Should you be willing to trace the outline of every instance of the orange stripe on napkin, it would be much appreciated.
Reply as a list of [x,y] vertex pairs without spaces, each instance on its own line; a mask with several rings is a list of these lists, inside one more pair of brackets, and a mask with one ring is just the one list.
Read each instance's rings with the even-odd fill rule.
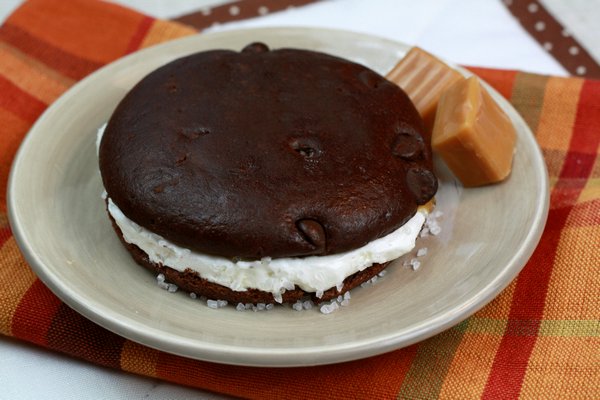
[[126,54],[133,52],[140,48],[151,27],[153,23],[154,19],[149,17],[144,17],[140,22],[137,28],[132,36],[130,41],[126,49]]
[[[0,132],[1,136],[0,145],[0,171],[0,213],[6,213],[6,195],[7,183],[12,160],[17,150],[22,139],[30,128],[31,123],[15,115],[11,112],[5,109],[0,105]],[[0,103],[2,102],[2,95],[0,95]]]
[[153,377],[157,376],[156,370],[159,354],[159,350],[152,349],[131,341],[126,341],[123,346],[120,359],[120,368],[126,371]]
[[[544,149],[551,150],[559,150],[565,152],[568,150],[570,136],[575,120],[582,85],[584,81],[579,79],[548,78],[543,101],[543,108],[540,117],[536,138],[538,142]],[[554,171],[551,175],[557,176],[560,171]]]
[[[439,395],[439,399],[479,398],[483,391],[497,351],[502,338],[501,334],[473,332],[467,331],[464,336],[460,344],[457,348],[449,368]],[[469,381],[465,382],[464,371],[469,371]]]
[[305,398],[316,398],[316,393],[322,398],[336,399],[349,398],[394,398],[414,358],[417,346],[412,346],[402,350],[362,360],[344,363],[334,366],[330,365],[301,368],[256,368],[221,365],[187,359],[161,352],[156,369],[157,377],[185,385],[196,386],[202,381],[204,388],[232,395],[260,399]]
[[[23,91],[28,93],[40,101],[45,104],[49,104],[55,99],[68,89],[73,82],[64,78],[50,69],[45,67],[40,63],[9,46],[0,43],[0,57],[3,61],[0,65],[0,75],[10,79],[13,84],[17,86]],[[32,80],[30,76],[38,74],[39,79]],[[39,74],[40,69],[45,73]]]
[[101,365],[116,368],[120,368],[121,349],[125,341],[122,337],[107,331],[79,314],[64,304],[61,304],[53,316],[51,324],[48,327],[46,334],[47,345],[52,348],[70,355],[76,356]]
[[16,267],[21,273],[16,275],[12,268],[0,268],[0,281],[6,286],[5,290],[0,290],[0,334],[9,335],[14,334],[11,329],[13,317],[25,294],[36,280],[36,276],[29,268],[23,259],[12,236],[6,237],[11,234],[7,227],[1,231],[3,238],[3,242],[0,248],[0,263],[3,265],[8,265]]
[[[591,306],[586,306],[588,299],[598,298],[597,290],[600,286],[600,275],[597,270],[600,265],[600,251],[598,251],[598,240],[596,246],[585,239],[594,238],[600,238],[600,226],[597,221],[594,226],[570,226],[563,231],[557,253],[556,260],[559,267],[555,267],[552,272],[547,298],[547,302],[544,311],[544,319],[553,320],[592,320],[597,317],[597,310]],[[585,215],[600,215],[600,200],[595,210],[586,210]],[[570,219],[577,217],[575,207],[571,213]],[[597,328],[600,329],[600,321]]]
[[400,398],[438,398],[444,382],[451,364],[454,354],[462,341],[467,323],[463,322],[457,326],[444,332],[432,339],[427,340],[419,344],[417,353],[412,363],[411,367],[402,383],[398,396]]
[[45,104],[17,86],[12,82],[0,75],[0,93],[2,94],[0,97],[0,107],[8,111],[31,124],[36,120],[46,108],[46,104]]
[[[600,356],[598,355],[600,347],[600,327],[598,327],[594,337],[579,338],[573,337],[539,337],[529,361],[528,372],[523,382],[520,399],[595,399],[600,391]],[[580,354],[586,354],[590,357],[581,357]]]
[[575,122],[577,109],[583,80],[577,79],[550,78],[547,83],[543,101],[544,105],[540,117],[536,138],[543,150],[546,161],[549,174],[552,177],[558,177],[563,166],[564,157],[569,147],[570,134],[573,128]]
[[78,80],[99,68],[103,64],[79,57],[68,52],[47,42],[45,36],[37,37],[30,34],[15,26],[10,25],[7,21],[0,29],[0,40],[15,47],[60,73],[72,79]]
[[154,20],[153,24],[149,28],[140,44],[140,49],[164,42],[166,38],[174,39],[196,34],[196,30],[185,25],[177,23],[158,20]]
[[493,300],[485,307],[477,312],[474,316],[476,318],[485,319],[506,320],[510,312],[511,304],[516,282],[512,281],[504,290],[500,295]]
[[512,104],[521,115],[532,131],[536,134],[540,116],[544,104],[543,100],[548,77],[534,74],[521,73],[517,75],[510,100]]
[[11,334],[17,337],[30,342],[47,347],[49,345],[48,340],[47,333],[53,322],[53,320],[62,304],[60,300],[37,278],[31,285],[29,289],[24,295],[14,313],[11,323]]
[[[144,16],[129,9],[112,4],[109,8],[103,2],[84,0],[28,0],[8,18],[6,23],[18,29],[31,37],[42,38],[48,45],[79,58],[98,64],[109,62],[127,53],[132,39],[138,32],[140,26],[148,17]],[[61,15],[56,19],[49,18],[49,15]]]

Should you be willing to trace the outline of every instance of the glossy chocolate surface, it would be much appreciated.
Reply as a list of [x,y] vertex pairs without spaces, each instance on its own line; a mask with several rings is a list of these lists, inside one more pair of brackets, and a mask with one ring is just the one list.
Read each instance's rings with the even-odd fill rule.
[[423,123],[413,105],[401,89],[366,67],[329,55],[305,50],[285,49],[270,51],[263,44],[252,44],[241,52],[218,50],[195,54],[175,61],[151,73],[128,93],[111,118],[100,146],[100,166],[104,185],[110,197],[129,218],[146,228],[182,246],[208,254],[253,259],[266,256],[275,257],[331,254],[353,249],[394,230],[414,215],[417,205],[426,203],[436,191],[437,181],[432,173],[430,138],[423,136]]

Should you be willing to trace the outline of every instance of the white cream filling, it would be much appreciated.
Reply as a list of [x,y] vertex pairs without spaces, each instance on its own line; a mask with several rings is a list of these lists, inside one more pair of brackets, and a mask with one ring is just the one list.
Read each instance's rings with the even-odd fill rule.
[[[393,232],[354,250],[336,254],[321,256],[273,258],[267,257],[254,261],[236,261],[226,258],[199,253],[176,245],[139,225],[125,216],[112,200],[108,197],[108,211],[122,232],[125,241],[137,246],[148,255],[150,261],[182,272],[187,269],[193,270],[203,278],[236,291],[243,291],[252,288],[272,293],[277,300],[285,290],[292,290],[297,286],[307,292],[321,293],[333,287],[341,287],[345,278],[376,263],[385,263],[396,259],[412,250],[415,246],[416,239],[426,219],[426,211],[419,210],[408,222]],[[98,146],[106,125],[98,130]]]
[[385,263],[395,259],[409,252],[414,248],[416,239],[425,221],[425,212],[419,211],[404,225],[388,235],[377,239],[357,249],[337,254],[321,256],[273,258],[267,257],[254,261],[236,261],[226,258],[199,253],[176,245],[162,237],[144,228],[127,218],[109,197],[108,202],[108,210],[122,232],[125,241],[137,246],[146,253],[152,262],[170,267],[181,272],[187,269],[195,271],[203,278],[236,291],[243,291],[253,288],[272,293],[276,295],[292,289],[296,286],[307,292],[322,292],[333,287],[340,286],[345,278],[376,263]]

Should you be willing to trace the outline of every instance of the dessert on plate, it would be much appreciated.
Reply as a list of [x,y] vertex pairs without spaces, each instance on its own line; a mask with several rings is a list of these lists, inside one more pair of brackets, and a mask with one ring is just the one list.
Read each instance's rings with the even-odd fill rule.
[[262,43],[252,43],[239,52],[224,50],[203,51],[174,61],[150,73],[126,94],[101,132],[99,162],[107,209],[115,230],[135,261],[188,292],[234,303],[291,303],[309,297],[318,302],[337,297],[381,272],[392,261],[413,249],[438,185],[432,166],[431,140],[413,103],[398,86],[366,67],[338,57],[309,50],[289,49],[271,50]]

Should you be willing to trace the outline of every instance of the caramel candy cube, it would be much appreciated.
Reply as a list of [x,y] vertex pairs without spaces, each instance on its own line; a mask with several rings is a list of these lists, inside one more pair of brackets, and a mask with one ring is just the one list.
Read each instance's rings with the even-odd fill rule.
[[514,127],[509,118],[482,85],[476,77],[471,77],[457,82],[447,89],[440,99],[432,135],[432,149],[439,154],[452,171],[466,187],[478,186],[497,182],[506,178],[510,173],[516,138],[516,133]]
[[431,133],[439,100],[443,92],[454,83],[464,78],[460,73],[449,66],[432,55],[417,47],[413,47],[398,63],[387,75],[387,79],[393,82],[403,89],[411,99],[424,121],[427,133]]

